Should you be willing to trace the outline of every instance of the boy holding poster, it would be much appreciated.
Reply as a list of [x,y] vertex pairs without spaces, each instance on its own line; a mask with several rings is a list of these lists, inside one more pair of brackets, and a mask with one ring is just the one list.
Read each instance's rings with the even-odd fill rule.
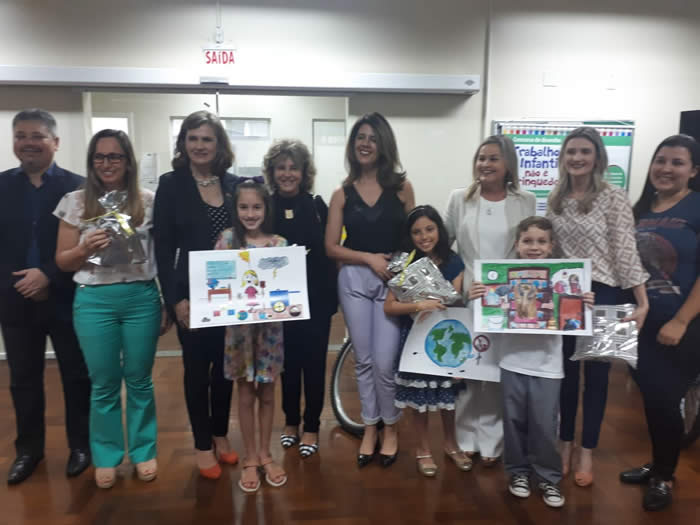
[[[510,476],[509,491],[516,497],[527,498],[530,494],[530,474],[534,471],[545,503],[552,507],[562,507],[565,501],[559,486],[562,476],[562,463],[557,447],[557,421],[559,410],[559,393],[563,371],[562,335],[538,334],[501,334],[498,346],[502,351],[500,366],[503,398],[504,454],[504,467]],[[551,222],[546,218],[534,216],[522,220],[516,230],[516,251],[520,259],[545,259],[551,257],[554,245]],[[467,297],[471,300],[483,297],[488,289],[481,283],[474,282]],[[584,302],[589,305],[593,304],[593,292],[588,292],[584,294]]]

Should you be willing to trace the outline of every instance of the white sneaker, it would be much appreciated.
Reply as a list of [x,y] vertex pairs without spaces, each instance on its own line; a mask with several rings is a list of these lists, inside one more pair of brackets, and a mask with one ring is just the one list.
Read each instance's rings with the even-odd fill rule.
[[561,493],[560,486],[547,482],[543,481],[538,484],[539,489],[542,491],[542,496],[543,500],[548,506],[557,508],[563,506],[565,502],[565,498]]
[[510,482],[508,488],[510,493],[517,497],[524,498],[529,497],[531,493],[530,489],[529,480],[529,476],[522,474],[516,474],[511,477]]

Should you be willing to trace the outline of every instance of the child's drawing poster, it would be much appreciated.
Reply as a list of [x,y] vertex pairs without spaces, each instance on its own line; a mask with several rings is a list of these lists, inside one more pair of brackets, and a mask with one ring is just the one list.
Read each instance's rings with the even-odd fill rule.
[[414,323],[403,347],[399,367],[399,371],[450,377],[500,382],[500,371],[496,351],[493,347],[493,337],[489,334],[476,334],[472,329],[473,315],[469,308],[460,308],[452,307],[445,310],[422,312],[415,316]]
[[488,288],[485,296],[474,302],[474,325],[477,330],[485,332],[521,333],[542,333],[576,335],[592,335],[592,318],[591,309],[584,306],[583,293],[591,290],[591,271],[589,259],[515,259],[491,261],[479,260],[474,261],[474,280],[482,282]]
[[216,326],[310,319],[310,313],[307,291],[306,268],[306,249],[302,246],[260,248],[240,250],[214,250],[189,252],[190,312],[190,327],[197,328]]

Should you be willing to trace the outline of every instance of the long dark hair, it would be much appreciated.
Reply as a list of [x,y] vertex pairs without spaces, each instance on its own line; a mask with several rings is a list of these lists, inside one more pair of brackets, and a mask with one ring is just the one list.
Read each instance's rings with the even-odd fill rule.
[[439,259],[441,265],[446,263],[449,259],[452,252],[449,243],[449,237],[443,221],[436,209],[429,205],[422,205],[415,208],[408,213],[405,223],[404,232],[404,238],[403,242],[405,251],[409,252],[415,249],[416,253],[414,261],[428,255],[422,251],[414,244],[411,234],[411,230],[416,221],[422,217],[424,217],[436,224],[438,231],[438,240],[434,248],[434,253]]
[[361,168],[355,154],[355,142],[361,126],[367,123],[375,132],[377,143],[377,180],[382,188],[397,191],[401,189],[406,178],[406,174],[400,162],[396,140],[392,129],[385,117],[377,112],[365,114],[356,121],[351,130],[346,147],[346,163],[349,173],[343,182],[343,186],[349,186],[361,176]]
[[101,139],[114,138],[124,152],[125,174],[125,181],[127,197],[122,210],[131,216],[131,221],[134,226],[140,226],[144,219],[145,212],[139,185],[136,160],[133,148],[128,136],[122,130],[104,129],[95,134],[88,145],[86,169],[87,176],[84,188],[85,196],[85,204],[82,218],[86,220],[94,218],[106,212],[97,200],[105,193],[105,189],[96,172],[94,165],[94,157],[97,145]]
[[188,131],[196,129],[204,125],[209,125],[213,130],[217,140],[217,151],[210,168],[212,174],[220,177],[224,175],[228,169],[232,166],[234,160],[234,156],[229,139],[223,126],[219,118],[211,112],[201,110],[188,115],[184,120],[182,124],[177,138],[172,165],[174,169],[180,169],[189,167],[190,160],[186,150],[185,144]]
[[[651,160],[642,194],[633,207],[635,221],[639,220],[640,216],[650,211],[656,192],[650,180],[649,176],[653,162],[661,148],[666,147],[684,147],[689,153],[693,167],[700,170],[700,144],[696,139],[691,136],[683,134],[669,136],[658,145],[653,154]],[[688,187],[693,191],[700,191],[700,177],[697,175],[689,180]]]
[[238,217],[238,210],[237,206],[241,191],[246,190],[253,190],[259,195],[262,200],[265,207],[264,219],[260,227],[261,231],[266,234],[270,234],[274,233],[274,218],[273,201],[271,195],[266,186],[249,178],[236,186],[233,202],[232,225],[234,234],[233,244],[233,248],[237,249],[245,246],[245,241],[247,230]]

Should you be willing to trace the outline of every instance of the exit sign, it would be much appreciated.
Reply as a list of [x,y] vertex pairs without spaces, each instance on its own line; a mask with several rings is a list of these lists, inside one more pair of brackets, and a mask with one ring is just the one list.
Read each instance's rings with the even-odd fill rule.
[[233,65],[235,62],[235,48],[211,47],[208,48],[203,48],[203,57],[205,65]]

